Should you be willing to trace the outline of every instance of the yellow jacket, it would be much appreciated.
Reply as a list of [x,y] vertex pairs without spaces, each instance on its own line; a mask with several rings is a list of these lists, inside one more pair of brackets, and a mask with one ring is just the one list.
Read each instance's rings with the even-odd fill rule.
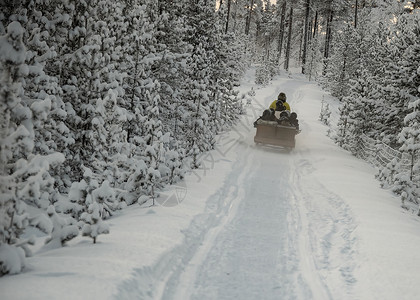
[[[276,102],[280,100],[276,100],[272,102],[269,108],[275,110],[276,110]],[[285,105],[286,110],[290,110],[288,111],[292,110],[290,109],[290,105],[286,102],[283,102],[284,107]]]

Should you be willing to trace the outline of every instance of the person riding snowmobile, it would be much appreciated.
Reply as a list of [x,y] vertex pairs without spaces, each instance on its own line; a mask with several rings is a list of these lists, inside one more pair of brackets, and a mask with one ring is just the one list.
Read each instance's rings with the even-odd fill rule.
[[286,110],[291,111],[290,106],[286,101],[286,97],[285,93],[281,92],[278,96],[277,100],[273,101],[270,106],[269,109],[275,111],[281,111]]
[[254,127],[257,127],[258,121],[261,119],[265,121],[275,121],[281,125],[288,125],[294,126],[299,131],[299,124],[297,119],[297,115],[295,112],[291,112],[290,105],[286,101],[286,94],[282,92],[278,95],[278,99],[272,102],[269,108],[264,111],[262,116],[257,119],[254,123]]

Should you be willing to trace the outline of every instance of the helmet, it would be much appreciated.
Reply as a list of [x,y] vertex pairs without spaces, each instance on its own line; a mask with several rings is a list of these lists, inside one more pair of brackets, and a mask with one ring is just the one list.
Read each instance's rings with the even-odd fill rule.
[[278,95],[278,100],[280,100],[284,102],[286,101],[286,94],[282,92]]

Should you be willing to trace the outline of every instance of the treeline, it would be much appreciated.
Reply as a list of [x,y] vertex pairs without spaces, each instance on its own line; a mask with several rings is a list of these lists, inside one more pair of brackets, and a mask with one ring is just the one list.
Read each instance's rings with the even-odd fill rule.
[[[342,103],[336,139],[337,143],[357,156],[361,156],[362,134],[400,151],[404,157],[410,157],[408,162],[397,156],[383,169],[379,170],[379,178],[383,185],[401,196],[403,207],[408,207],[409,202],[417,207],[420,202],[420,171],[419,167],[420,131],[419,101],[420,97],[420,16],[417,8],[413,10],[412,4],[401,1],[375,1],[375,5],[359,8],[357,21],[343,23],[333,37],[333,48],[322,79],[324,86],[330,90],[332,94],[340,99]],[[403,165],[408,163],[408,168]]]
[[81,233],[95,240],[99,234],[108,233],[109,229],[102,221],[123,207],[158,197],[159,188],[181,180],[188,169],[199,167],[200,154],[213,148],[216,134],[233,124],[242,110],[242,103],[234,89],[245,68],[245,48],[238,37],[224,30],[220,14],[215,10],[213,1],[195,0],[161,1],[155,0],[134,0],[118,1],[36,0],[30,1],[1,1],[0,13],[0,275],[20,272],[24,266],[24,257],[30,255],[30,246],[34,241],[27,233],[32,226],[50,236],[46,242],[49,247],[60,246]]

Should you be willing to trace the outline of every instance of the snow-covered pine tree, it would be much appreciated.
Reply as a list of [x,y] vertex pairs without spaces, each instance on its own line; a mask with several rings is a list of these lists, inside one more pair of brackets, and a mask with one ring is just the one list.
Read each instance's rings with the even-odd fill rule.
[[256,68],[255,82],[257,85],[266,86],[269,82],[271,78],[270,77],[268,65],[263,62],[264,63],[260,63],[257,69]]
[[358,47],[359,39],[355,30],[350,24],[344,24],[342,29],[337,32],[332,40],[334,41],[333,51],[328,60],[323,81],[326,88],[330,91],[332,95],[340,99],[347,95],[349,90],[349,81],[351,77],[353,79],[354,69],[358,60],[356,51]]
[[404,102],[399,96],[399,90],[397,81],[395,76],[397,73],[398,50],[389,42],[391,23],[391,19],[388,14],[380,13],[381,17],[373,15],[371,18],[381,20],[377,24],[371,21],[371,37],[370,46],[366,55],[369,60],[368,66],[370,75],[369,78],[370,84],[369,97],[375,105],[373,113],[371,115],[375,131],[371,131],[371,137],[378,140],[381,140],[388,145],[395,148],[397,147],[397,135],[400,131],[405,113]]
[[88,81],[85,80],[84,69],[79,62],[78,55],[81,51],[81,46],[83,45],[86,34],[86,23],[84,15],[86,8],[85,4],[75,1],[69,0],[62,6],[51,6],[53,14],[66,16],[66,21],[57,24],[57,29],[50,33],[51,39],[56,47],[57,55],[60,59],[54,60],[48,63],[48,68],[51,74],[56,74],[63,92],[63,98],[65,102],[65,107],[67,115],[65,123],[70,130],[69,135],[73,138],[73,143],[67,146],[66,157],[70,158],[66,161],[65,172],[61,175],[67,178],[67,192],[70,187],[72,182],[81,180],[82,176],[81,166],[84,163],[81,155],[82,147],[82,122],[86,122],[81,114],[82,103],[88,103],[85,99],[81,100],[80,96],[83,92],[82,83]]
[[186,14],[189,31],[187,38],[193,49],[187,61],[188,68],[188,73],[184,98],[186,102],[188,117],[185,123],[190,130],[186,134],[187,155],[192,157],[191,167],[195,168],[200,164],[198,156],[203,152],[213,148],[214,144],[214,129],[210,111],[214,104],[216,94],[212,93],[213,74],[216,65],[214,48],[216,39],[215,35],[221,34],[223,31],[214,24],[216,21],[214,9],[210,2],[201,0],[197,1],[193,1],[187,0],[188,6]]
[[121,85],[123,75],[115,70],[115,62],[119,57],[119,53],[114,49],[115,39],[113,32],[115,24],[111,12],[113,8],[112,4],[101,0],[94,1],[70,3],[66,8],[70,10],[71,22],[72,27],[68,33],[68,39],[63,47],[69,53],[63,53],[64,62],[61,66],[60,77],[63,82],[64,95],[68,101],[68,105],[71,110],[67,120],[74,133],[75,143],[69,147],[72,157],[73,181],[80,181],[83,173],[82,166],[92,167],[94,154],[96,150],[91,141],[94,134],[91,123],[94,117],[97,99],[103,99],[110,88],[118,90]]
[[60,212],[64,212],[71,215],[75,220],[79,220],[79,218],[82,212],[86,211],[87,207],[85,203],[86,203],[86,198],[88,194],[87,187],[88,189],[87,182],[83,179],[79,182],[73,182],[70,188],[69,188],[67,200],[66,202],[59,202],[56,206]]
[[[103,99],[97,99],[96,108],[96,112],[92,120],[92,125],[93,133],[91,142],[95,145],[96,151],[94,154],[92,165],[92,171],[97,174],[100,182],[107,182],[113,187],[115,193],[124,189],[124,185],[130,174],[129,156],[131,156],[130,147],[126,137],[126,132],[122,129],[124,124],[127,120],[127,112],[122,108],[118,106],[118,90],[114,90],[110,89]],[[118,208],[117,197],[114,196],[108,200],[109,215]]]
[[319,120],[326,125],[330,126],[330,120],[331,112],[329,108],[329,104],[324,101],[324,98],[323,98],[321,106],[321,112],[320,110]]
[[[344,148],[350,150],[354,155],[358,156],[361,146],[360,144],[362,135],[370,135],[372,128],[372,117],[371,113],[373,110],[373,104],[368,97],[369,83],[365,80],[350,80],[350,94],[344,97],[343,101],[348,103],[348,115],[346,137],[342,140],[346,141],[343,146]],[[367,73],[366,70],[361,70],[362,75],[358,78],[368,78],[363,76],[363,74]]]
[[239,98],[237,97],[238,93],[234,88],[239,85],[239,79],[243,72],[241,58],[243,58],[236,38],[231,34],[224,34],[213,10],[207,9],[205,12],[207,16],[206,19],[210,20],[208,26],[211,26],[206,31],[211,37],[208,42],[207,49],[210,73],[208,90],[210,111],[209,120],[210,130],[216,134],[232,125],[237,119],[243,110],[242,104]]
[[[159,161],[157,167],[160,174],[161,183],[173,182],[183,177],[185,172],[183,164],[183,159],[185,155],[183,134],[185,125],[183,118],[185,107],[182,97],[184,93],[186,78],[188,71],[186,67],[186,61],[192,48],[186,40],[186,33],[188,28],[185,23],[185,19],[182,13],[182,3],[176,2],[154,2],[147,2],[147,13],[153,25],[151,39],[146,47],[150,53],[155,55],[147,66],[147,73],[148,80],[143,81],[153,80],[153,84],[146,84],[151,87],[143,94],[151,97],[146,101],[150,104],[146,109],[147,120],[145,130],[149,131],[149,123],[153,118],[157,131],[161,131],[160,144],[158,152]],[[147,153],[148,158],[149,162],[151,156]],[[146,132],[145,136],[151,135]]]
[[156,197],[158,196],[157,191],[162,185],[162,177],[161,172],[162,170],[164,175],[169,173],[169,169],[166,169],[164,164],[165,150],[166,150],[164,144],[168,142],[169,133],[165,136],[162,131],[162,125],[159,119],[159,112],[158,101],[159,97],[157,93],[151,94],[146,90],[146,97],[150,98],[150,106],[146,108],[147,115],[147,119],[145,123],[145,134],[144,138],[146,143],[145,155],[146,157],[146,163],[148,167],[146,175],[146,182],[144,187],[146,194],[150,196],[153,200],[153,204]]
[[215,63],[213,68],[213,82],[211,92],[212,92],[211,97],[210,118],[213,125],[213,132],[218,133],[230,127],[239,117],[244,111],[244,104],[238,96],[238,92],[234,88],[240,84],[238,82],[240,77],[243,73],[241,57],[244,57],[242,52],[239,48],[238,50],[239,44],[236,38],[230,34],[226,34],[217,41],[219,45],[215,47]]
[[146,11],[146,3],[143,1],[129,1],[120,4],[119,8],[113,10],[117,15],[113,17],[119,25],[112,28],[113,35],[118,36],[114,43],[114,53],[119,52],[117,62],[114,66],[119,73],[125,75],[122,79],[121,87],[123,88],[123,92],[119,91],[116,103],[120,110],[125,112],[119,116],[127,119],[123,122],[119,122],[112,125],[118,133],[118,129],[126,135],[124,143],[119,144],[128,146],[124,148],[125,158],[117,154],[124,162],[119,159],[121,172],[119,176],[118,183],[120,190],[118,193],[118,199],[125,202],[129,205],[135,203],[141,194],[145,181],[147,167],[145,161],[146,158],[144,154],[145,145],[144,136],[144,124],[146,120],[145,113],[146,102],[142,89],[144,85],[145,71],[147,65],[145,58],[148,53],[148,45],[153,48],[154,44],[151,40],[153,33],[153,24],[151,24]]
[[307,51],[307,55],[305,63],[305,71],[310,81],[314,78],[316,79],[321,73],[322,69],[322,64],[317,63],[322,61],[321,40],[318,35],[317,35],[309,41]]
[[159,119],[161,120],[164,132],[170,132],[172,137],[178,138],[182,130],[182,97],[184,81],[186,76],[185,65],[185,61],[189,52],[191,47],[185,40],[187,30],[184,19],[182,16],[182,7],[179,1],[171,1],[167,2],[159,2],[161,14],[152,10],[152,6],[149,10],[155,20],[154,26],[153,37],[156,39],[154,43],[156,54],[159,58],[154,61],[151,75],[156,82],[159,82],[160,87],[159,92]]
[[76,224],[74,219],[64,217],[56,213],[55,206],[51,205],[47,209],[47,213],[52,223],[52,229],[49,237],[45,240],[45,244],[47,244],[49,248],[55,248],[59,247],[64,246],[66,242],[74,238],[79,235],[79,230]]
[[376,176],[375,177],[381,182],[380,184],[382,188],[388,188],[392,187],[395,181],[395,177],[399,169],[400,170],[401,170],[401,166],[400,159],[396,157],[395,157],[384,166],[384,167],[380,168]]
[[414,185],[412,180],[410,179],[410,175],[406,172],[400,170],[395,176],[395,180],[392,187],[392,191],[396,194],[401,196],[401,207],[405,209],[410,209],[410,204],[408,203],[413,203],[418,204],[418,196],[419,198],[418,190],[418,186]]
[[[73,184],[69,197],[75,204],[72,212],[76,220],[78,220],[78,227],[82,230],[86,222],[90,223],[90,217],[82,217],[93,203],[96,203],[99,215],[103,219],[109,218],[118,207],[118,203],[116,201],[116,193],[114,188],[110,186],[108,181],[102,179],[101,175],[96,174],[89,168],[83,166],[84,171],[82,180],[78,183]],[[77,199],[78,196],[82,196],[84,198]]]
[[347,144],[348,140],[348,125],[350,109],[350,104],[346,102],[344,102],[339,109],[339,116],[340,116],[337,124],[336,135],[333,137],[336,143],[341,147],[343,147],[343,145]]
[[420,98],[420,93],[418,87],[420,84],[420,75],[418,71],[418,67],[415,62],[419,61],[420,55],[420,42],[419,38],[420,32],[420,25],[418,13],[411,14],[405,13],[400,16],[396,24],[395,33],[396,40],[395,43],[398,43],[398,49],[401,56],[398,62],[400,83],[400,96],[407,102],[405,103],[412,102],[413,98]]
[[[49,1],[30,1],[25,9],[21,9],[21,13],[25,14],[27,19],[25,37],[27,49],[26,62],[28,65],[28,74],[25,78],[24,84],[25,94],[25,101],[32,110],[36,109],[33,114],[35,150],[34,151],[43,155],[59,152],[67,156],[68,152],[68,148],[74,141],[70,134],[70,130],[66,124],[67,115],[66,106],[62,98],[62,90],[56,72],[52,72],[50,65],[57,60],[57,54],[55,41],[52,37],[61,25],[66,20],[66,16],[58,12],[53,15],[56,5],[50,5]],[[66,192],[71,182],[68,176],[66,176],[65,164],[60,164],[49,171],[54,178],[56,188],[58,192]],[[58,193],[50,193],[50,202],[56,202]]]
[[[410,102],[408,108],[412,110],[412,112],[408,114],[404,120],[405,126],[402,130],[399,136],[399,141],[402,145],[399,150],[403,153],[407,153],[411,160],[409,172],[405,172],[402,174],[397,175],[397,182],[394,184],[400,188],[397,188],[406,192],[402,197],[403,205],[405,200],[418,204],[420,203],[419,196],[419,187],[417,183],[420,178],[420,161],[417,160],[417,154],[420,149],[420,99]],[[420,73],[420,66],[417,71]]]
[[0,257],[1,273],[19,273],[25,265],[23,257],[30,254],[29,250],[26,246],[31,240],[21,240],[21,236],[28,226],[39,226],[42,231],[46,226],[40,222],[30,222],[32,218],[26,211],[26,203],[42,207],[48,198],[54,183],[48,172],[51,165],[63,162],[64,158],[61,154],[54,154],[44,157],[33,153],[34,146],[33,121],[33,112],[22,99],[24,92],[22,85],[22,77],[27,74],[27,68],[25,64],[26,50],[22,40],[25,31],[19,22],[13,21],[7,27],[7,34],[0,37],[0,69],[1,73],[0,96],[0,112],[2,117],[0,123],[0,227],[0,247],[9,254],[5,257]]
[[189,112],[189,120],[187,120],[187,127],[191,129],[186,133],[187,143],[187,155],[192,159],[190,165],[193,169],[199,167],[201,163],[199,159],[200,154],[213,148],[215,142],[213,133],[209,129],[208,124],[210,111],[209,102],[210,101],[208,92],[209,82],[209,69],[207,63],[206,53],[201,44],[198,44],[192,54],[188,61],[190,68],[190,75],[187,83],[191,87],[187,92],[186,99]]
[[100,207],[98,203],[94,201],[94,202],[90,204],[87,210],[81,215],[81,219],[84,223],[81,232],[83,236],[87,236],[93,239],[93,243],[95,244],[99,235],[102,234],[109,234],[109,227],[102,219],[100,211]]

